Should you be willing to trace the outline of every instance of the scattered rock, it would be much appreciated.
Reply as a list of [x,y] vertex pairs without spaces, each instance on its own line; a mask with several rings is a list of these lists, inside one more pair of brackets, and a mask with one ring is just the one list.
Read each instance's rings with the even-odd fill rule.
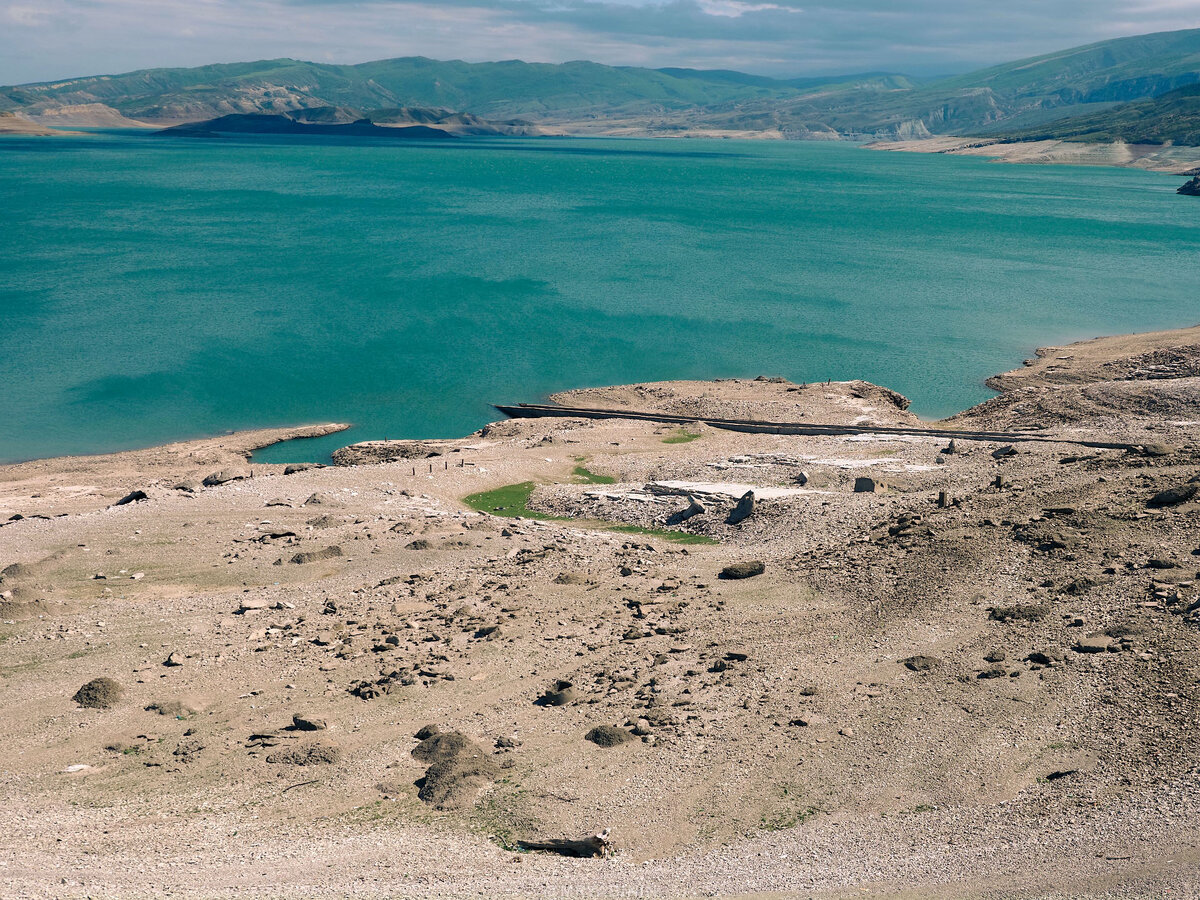
[[157,700],[144,707],[146,711],[153,712],[166,717],[181,718],[196,714],[197,710],[192,705],[180,700]]
[[1159,458],[1168,456],[1175,452],[1175,448],[1168,445],[1157,443],[1148,443],[1140,445],[1138,449],[1142,456],[1153,458]]
[[706,512],[706,507],[693,497],[689,496],[689,505],[684,509],[677,512],[670,516],[667,520],[667,525],[676,525],[691,519]]
[[204,478],[202,484],[207,487],[217,486],[237,480],[242,480],[251,476],[248,471],[240,469],[225,469],[212,474]]
[[888,488],[887,484],[880,480],[866,476],[859,476],[854,480],[853,492],[858,493],[879,493],[886,492]]
[[1200,483],[1193,483],[1189,482],[1166,489],[1155,494],[1147,503],[1150,508],[1162,508],[1174,506],[1190,501],[1200,492]]
[[340,557],[344,554],[339,545],[333,545],[321,550],[299,552],[291,557],[290,562],[294,564],[305,564]]
[[578,698],[578,693],[572,682],[564,680],[557,680],[553,686],[542,694],[538,701],[541,706],[564,706]]
[[114,503],[113,506],[121,506],[140,501],[144,501],[149,499],[148,494],[142,490],[134,490]]
[[753,491],[747,491],[741,498],[725,520],[727,525],[735,525],[740,523],[749,518],[755,511],[756,499]]
[[317,717],[298,714],[293,714],[293,729],[300,731],[317,731],[326,730],[327,724],[325,720]]
[[289,464],[285,466],[283,474],[286,476],[308,471],[314,469],[325,468],[324,464],[314,463],[298,463],[294,464]]
[[1099,653],[1109,651],[1114,645],[1114,641],[1112,637],[1101,632],[1095,632],[1077,640],[1078,641],[1073,648],[1080,653]]
[[123,689],[119,683],[109,677],[99,677],[83,685],[74,695],[72,699],[81,707],[100,709],[110,709],[117,705],[123,696]]
[[926,655],[915,655],[901,661],[904,666],[910,670],[916,672],[921,672],[933,670],[941,664],[940,660],[934,657]]
[[1045,605],[1017,604],[1009,606],[993,606],[988,609],[990,619],[1004,623],[1020,621],[1039,621],[1045,618],[1049,613],[1049,607]]
[[738,580],[757,576],[765,573],[765,564],[761,561],[748,561],[729,565],[720,571],[719,578],[727,580]]
[[172,755],[180,762],[186,764],[193,763],[204,749],[204,745],[194,739],[186,739],[178,744]]
[[182,656],[173,650],[162,664],[166,667],[179,667],[184,665]]
[[1025,659],[1035,666],[1052,667],[1065,664],[1065,655],[1061,650],[1054,648],[1043,650],[1031,652]]

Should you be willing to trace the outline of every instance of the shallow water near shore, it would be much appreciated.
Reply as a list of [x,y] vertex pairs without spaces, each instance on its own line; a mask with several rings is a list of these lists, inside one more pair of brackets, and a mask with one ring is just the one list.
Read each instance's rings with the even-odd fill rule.
[[1098,335],[1184,326],[1200,322],[1200,202],[1173,194],[1180,179],[1122,169],[1003,165],[959,157],[874,152],[844,144],[658,140],[462,140],[450,146],[335,141],[175,140],[138,135],[99,134],[71,139],[0,139],[0,461],[124,449],[242,428],[324,421],[353,421],[352,432],[269,448],[255,457],[268,462],[319,458],[355,439],[460,436],[497,417],[489,403],[531,401],[565,388],[650,380],[778,375],[797,381],[862,378],[902,391],[924,417],[944,416],[989,397],[983,378],[1018,365],[1037,346]]

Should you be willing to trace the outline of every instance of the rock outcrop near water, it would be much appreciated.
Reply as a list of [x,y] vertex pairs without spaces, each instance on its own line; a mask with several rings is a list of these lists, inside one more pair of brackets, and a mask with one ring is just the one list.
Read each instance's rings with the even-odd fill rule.
[[[741,432],[628,418],[501,420],[461,440],[371,443],[320,469],[248,463],[249,449],[308,430],[236,434],[131,453],[0,466],[0,632],[7,788],[0,797],[0,832],[22,835],[2,860],[12,896],[275,895],[338,897],[355,893],[406,897],[841,894],[898,884],[908,896],[1165,896],[1195,882],[1200,700],[1200,328],[1045,348],[1023,368],[994,378],[1000,396],[944,423],[965,430],[1023,429],[1004,441],[948,437],[916,419],[892,393],[860,381],[792,384],[777,378],[633,385],[559,393],[559,404],[770,421],[860,422],[867,433],[817,436]],[[753,513],[730,517],[749,493]],[[887,490],[854,490],[862,478]]]
[[1178,194],[1190,196],[1200,196],[1200,175],[1197,175],[1176,190]]

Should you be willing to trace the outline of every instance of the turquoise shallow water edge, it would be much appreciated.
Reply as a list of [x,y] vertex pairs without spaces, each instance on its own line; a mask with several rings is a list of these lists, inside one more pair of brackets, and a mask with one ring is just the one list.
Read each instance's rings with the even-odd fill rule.
[[354,422],[350,433],[270,448],[256,458],[275,461],[318,458],[353,439],[462,436],[496,417],[489,403],[534,400],[568,387],[663,379],[782,375],[797,381],[863,378],[900,390],[927,418],[946,415],[989,397],[983,378],[1016,365],[1037,346],[1099,335],[1200,323],[1200,202],[1173,194],[1180,179],[1123,169],[1004,165],[971,158],[875,152],[845,144],[616,139],[464,140],[450,146],[317,140],[180,140],[123,133],[0,142],[0,461],[125,449],[242,428],[329,421]]

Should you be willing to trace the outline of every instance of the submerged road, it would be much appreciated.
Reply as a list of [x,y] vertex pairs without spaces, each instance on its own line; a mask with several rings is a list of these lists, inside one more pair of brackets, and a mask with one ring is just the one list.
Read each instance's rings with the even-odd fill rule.
[[596,419],[624,419],[683,425],[702,423],[715,428],[751,433],[767,433],[791,435],[838,436],[874,434],[905,436],[925,436],[968,441],[982,441],[1008,444],[1022,442],[1067,443],[1091,448],[1135,451],[1140,449],[1140,445],[1118,442],[1092,441],[1053,436],[1027,431],[986,431],[898,426],[866,425],[825,425],[798,423],[782,423],[751,420],[721,419],[653,412],[522,403],[517,405],[494,405],[496,409],[512,418],[566,417]]

